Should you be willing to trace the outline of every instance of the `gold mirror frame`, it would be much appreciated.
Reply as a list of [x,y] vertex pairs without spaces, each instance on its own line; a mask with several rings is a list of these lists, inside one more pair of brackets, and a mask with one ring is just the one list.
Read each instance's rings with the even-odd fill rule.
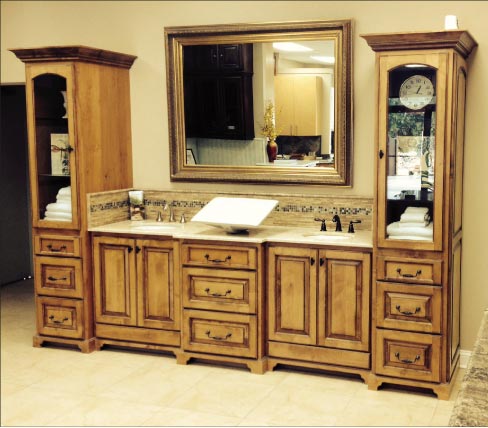
[[[167,78],[171,181],[216,182],[234,182],[270,184],[321,184],[343,186],[351,186],[352,139],[352,20],[339,20],[337,21],[316,21],[198,26],[165,27],[165,34]],[[285,39],[295,41],[324,39],[333,40],[335,44],[336,60],[334,69],[335,109],[335,153],[335,162],[333,167],[317,167],[313,168],[277,166],[240,166],[190,165],[186,163],[186,144],[184,114],[183,73],[183,47],[187,45],[268,42]]]

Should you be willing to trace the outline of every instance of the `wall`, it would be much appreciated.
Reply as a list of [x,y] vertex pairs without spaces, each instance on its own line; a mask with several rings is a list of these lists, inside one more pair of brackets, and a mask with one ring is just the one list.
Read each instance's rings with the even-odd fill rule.
[[[488,31],[484,17],[488,16],[488,2],[388,1],[296,1],[197,1],[193,2],[177,1],[99,1],[95,2],[71,1],[3,1],[1,5],[1,81],[7,83],[24,81],[24,66],[7,48],[79,44],[128,53],[139,56],[131,70],[131,83],[134,186],[155,189],[179,189],[300,194],[315,194],[372,197],[374,180],[373,162],[374,150],[374,83],[375,79],[374,54],[359,35],[367,33],[436,30],[443,30],[444,15],[453,14],[458,16],[460,27],[468,29],[480,45],[470,59],[471,71],[468,79],[465,162],[464,244],[462,271],[463,288],[462,301],[462,347],[469,350],[473,345],[484,308],[488,307],[488,267],[486,246],[488,235],[484,219],[488,206],[485,166],[488,154],[488,105],[486,101],[488,68]],[[169,162],[164,33],[165,26],[328,19],[346,19],[354,19],[353,61],[354,67],[354,138],[353,187],[348,189],[306,186],[295,187],[193,183],[171,183],[169,179]]]

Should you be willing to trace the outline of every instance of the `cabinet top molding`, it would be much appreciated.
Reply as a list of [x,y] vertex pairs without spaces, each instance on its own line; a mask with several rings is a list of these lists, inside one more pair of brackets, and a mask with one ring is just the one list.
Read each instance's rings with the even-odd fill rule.
[[426,49],[437,49],[452,48],[466,59],[478,44],[467,30],[452,30],[450,31],[419,32],[372,34],[360,35],[375,52],[401,50]]
[[24,63],[59,61],[79,61],[113,66],[125,68],[130,68],[137,57],[136,56],[84,46],[76,45],[78,46],[57,46],[34,48],[30,48],[8,49],[12,52]]

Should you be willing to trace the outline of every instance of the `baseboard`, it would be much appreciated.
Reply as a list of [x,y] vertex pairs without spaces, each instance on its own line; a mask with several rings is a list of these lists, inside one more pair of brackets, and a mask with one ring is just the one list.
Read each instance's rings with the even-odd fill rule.
[[472,354],[472,351],[464,350],[460,350],[460,360],[459,365],[460,363],[460,368],[467,368],[468,364]]

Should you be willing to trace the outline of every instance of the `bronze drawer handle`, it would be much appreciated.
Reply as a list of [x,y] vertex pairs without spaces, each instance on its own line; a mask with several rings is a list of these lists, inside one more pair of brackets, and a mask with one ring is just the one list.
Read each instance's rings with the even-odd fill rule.
[[50,276],[49,275],[48,280],[53,281],[64,281],[68,279],[67,277],[55,278],[57,277]]
[[397,271],[397,273],[401,276],[405,278],[415,278],[422,273],[422,270],[418,269],[415,275],[411,274],[402,274],[401,272],[401,268],[398,268]]
[[210,259],[209,253],[204,256],[206,258],[207,262],[218,263],[224,263],[230,260],[231,260],[231,256],[229,254],[224,260],[220,259]]
[[420,312],[421,308],[420,307],[416,307],[415,310],[415,312],[408,311],[401,311],[401,306],[399,305],[396,306],[397,311],[404,315],[409,316],[416,314],[419,312]]
[[208,294],[206,295],[211,295],[213,297],[225,297],[229,294],[231,294],[231,290],[230,289],[225,292],[224,294],[220,293],[210,293],[210,289],[208,288],[207,287],[204,291]]
[[62,252],[66,250],[68,248],[64,245],[62,245],[62,246],[58,248],[54,248],[52,244],[48,244],[47,247],[50,251],[55,252]]
[[394,354],[397,359],[401,362],[407,364],[413,364],[419,360],[420,360],[420,355],[416,355],[415,359],[413,360],[406,359],[402,359],[400,358],[400,354],[401,353],[397,352]]
[[66,317],[60,321],[54,319],[54,315],[50,315],[52,316],[49,316],[49,318],[53,323],[58,324],[62,324],[70,318]]
[[207,330],[205,334],[211,339],[220,341],[224,341],[231,337],[232,335],[232,333],[228,333],[225,337],[219,336],[211,336],[211,334],[210,330]]

